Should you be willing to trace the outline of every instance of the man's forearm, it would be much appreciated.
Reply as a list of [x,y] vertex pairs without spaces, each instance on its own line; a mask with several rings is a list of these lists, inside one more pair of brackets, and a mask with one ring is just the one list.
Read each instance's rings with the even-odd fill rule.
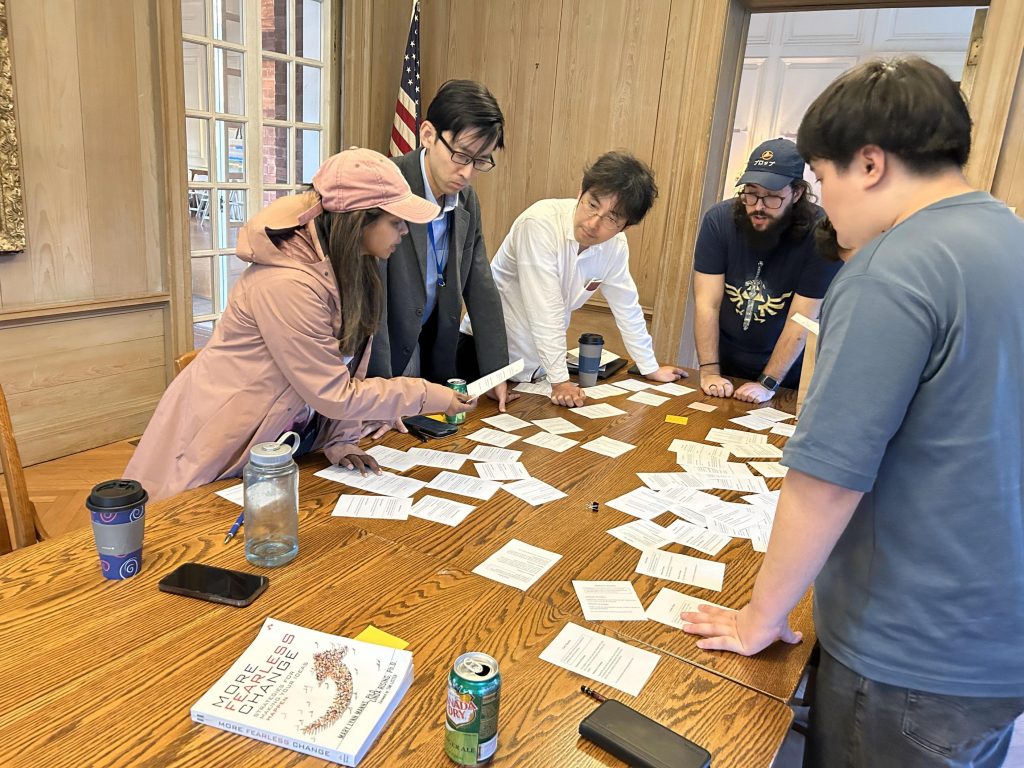
[[785,378],[792,366],[803,350],[806,343],[807,330],[794,322],[787,321],[769,360],[763,369],[763,373],[779,381]]
[[767,552],[754,586],[750,607],[761,624],[774,625],[782,623],[813,582],[851,518],[863,494],[812,477],[791,468],[785,479]]
[[718,307],[702,307],[698,304],[695,311],[695,343],[697,351],[699,366],[708,363],[717,363],[715,365],[700,369],[708,373],[718,373],[720,369],[717,364],[719,360],[719,346]]

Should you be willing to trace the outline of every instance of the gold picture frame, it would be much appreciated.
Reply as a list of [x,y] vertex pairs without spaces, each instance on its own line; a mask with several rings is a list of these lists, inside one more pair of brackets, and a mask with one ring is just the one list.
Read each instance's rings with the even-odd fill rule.
[[6,0],[0,0],[0,252],[14,252],[26,250],[25,219],[20,156],[17,129],[11,55]]

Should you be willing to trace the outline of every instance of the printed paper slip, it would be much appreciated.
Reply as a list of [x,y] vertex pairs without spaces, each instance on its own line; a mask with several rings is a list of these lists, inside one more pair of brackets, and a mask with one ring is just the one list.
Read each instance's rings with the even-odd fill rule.
[[473,573],[524,591],[531,586],[559,560],[562,556],[525,543],[518,540],[513,539],[489,557],[482,563],[473,569]]
[[483,394],[497,385],[509,379],[519,373],[524,369],[524,361],[521,359],[478,379],[472,382],[467,385],[467,393],[472,397],[477,397]]
[[646,621],[647,616],[632,584],[628,581],[591,581],[573,580],[573,584],[585,618],[592,621]]
[[525,466],[520,462],[478,462],[474,464],[478,475],[482,478],[495,481],[514,480],[519,480],[529,478],[530,476]]
[[536,478],[531,478],[504,484],[500,486],[506,491],[534,507],[547,502],[567,497],[565,493],[554,487]]
[[768,439],[767,435],[732,429],[712,428],[708,433],[705,439],[706,441],[720,444],[729,443],[735,444],[740,443],[760,443],[764,444],[768,443]]
[[607,506],[644,520],[649,520],[667,511],[672,504],[672,500],[664,498],[660,494],[645,487],[640,487],[608,502]]
[[636,569],[637,572],[654,577],[687,584],[715,591],[721,591],[724,578],[725,564],[658,550],[649,550],[642,553]]
[[476,442],[484,443],[500,447],[505,447],[519,439],[518,435],[512,434],[487,427],[479,429],[472,433],[466,435],[467,438]]
[[688,425],[688,417],[671,414],[665,416],[665,422],[674,424],[683,425]]
[[795,415],[790,413],[784,412],[773,407],[765,407],[757,409],[748,412],[748,415],[752,415],[757,417],[775,422],[785,421],[789,419],[796,419]]
[[240,483],[239,484],[225,488],[215,492],[215,494],[227,500],[240,506],[244,506],[244,484]]
[[545,431],[554,434],[562,434],[583,431],[582,428],[561,417],[548,418],[535,420],[531,422]]
[[615,458],[635,448],[633,445],[604,436],[602,436],[592,441],[582,444],[581,448],[613,458]]
[[494,416],[481,419],[482,422],[499,429],[506,431],[513,431],[524,428],[528,428],[533,425],[529,422],[518,418],[510,414],[505,413]]
[[628,391],[611,384],[603,384],[581,389],[588,399],[601,399],[607,397],[621,395],[625,395]]
[[501,487],[501,483],[447,471],[441,471],[426,487],[431,489],[443,491],[457,495],[463,495],[482,500],[489,500],[497,490]]
[[429,521],[451,526],[458,526],[476,507],[467,504],[429,495],[425,495],[414,504],[410,510],[410,515]]
[[484,445],[480,445],[475,447],[468,457],[471,461],[499,462],[518,461],[522,455],[522,451],[508,449]]
[[781,449],[774,445],[769,443],[722,443],[722,446],[728,449],[731,455],[737,458],[755,458],[764,459],[781,458],[783,454]]
[[413,447],[408,450],[408,454],[419,465],[444,469],[459,470],[468,458],[465,454]]
[[686,624],[679,616],[685,612],[697,612],[700,605],[708,605],[720,608],[725,607],[715,603],[697,598],[663,587],[647,609],[646,614],[649,619],[680,629]]
[[796,313],[788,319],[795,322],[814,334],[819,334],[819,322],[810,319],[800,313]]
[[763,419],[753,414],[748,414],[744,416],[730,419],[730,422],[758,431],[771,429],[776,423],[767,419]]
[[654,385],[642,380],[630,378],[614,381],[614,386],[623,389],[635,392],[637,392],[653,388]]
[[728,460],[729,456],[728,450],[719,446],[711,446],[687,440],[677,439],[673,439],[670,444],[668,450],[675,453],[679,456],[694,459],[698,457],[711,457],[719,459],[723,462]]
[[698,401],[690,403],[686,406],[694,410],[705,412],[711,412],[717,410],[717,406],[708,404]]
[[[619,355],[602,348],[599,366],[604,367],[609,363],[619,359]],[[578,365],[579,355],[579,347],[567,351],[567,357],[568,361]]]
[[513,391],[528,394],[550,397],[552,389],[551,384],[545,380],[540,382],[523,382],[514,387]]
[[577,407],[571,410],[573,414],[583,416],[590,419],[605,418],[621,415],[626,415],[627,412],[606,403],[598,403],[592,405]]
[[785,477],[789,470],[778,462],[764,461],[750,461],[749,465],[766,477],[771,478]]
[[654,386],[650,389],[653,391],[672,396],[680,396],[695,392],[696,390],[692,388],[669,382]]
[[372,493],[389,496],[402,497],[410,497],[425,486],[427,482],[404,477],[387,472],[383,472],[379,475],[371,473],[365,476],[361,475],[358,469],[347,469],[337,466],[332,466],[315,473],[315,476],[321,477]]
[[663,491],[670,488],[686,488],[684,478],[687,476],[685,472],[659,472],[657,473],[636,473],[639,479],[648,487],[655,491]]
[[373,456],[380,466],[400,472],[407,471],[417,465],[416,460],[407,453],[403,451],[398,450],[382,445],[376,445],[366,450],[367,455]]
[[722,550],[731,543],[731,536],[711,531],[683,520],[677,520],[667,527],[666,533],[672,536],[674,542],[697,550],[711,557],[717,556]]
[[578,441],[567,438],[557,434],[542,431],[530,437],[525,438],[523,442],[541,447],[558,452],[563,452],[576,445],[578,445]]
[[555,639],[539,656],[542,660],[581,675],[592,680],[615,688],[633,696],[638,696],[660,659],[658,655],[584,628],[570,622],[561,631]]
[[654,394],[650,392],[637,392],[626,399],[629,401],[636,402],[647,405],[654,406],[659,406],[670,400],[671,398]]
[[611,535],[629,545],[642,551],[648,549],[659,549],[673,541],[673,537],[666,528],[645,519],[638,519],[606,531]]
[[332,516],[371,519],[407,520],[412,505],[412,498],[400,498],[381,496],[363,496],[341,495],[338,500],[332,512]]
[[796,425],[790,424],[776,423],[769,432],[787,437],[791,437],[795,431]]

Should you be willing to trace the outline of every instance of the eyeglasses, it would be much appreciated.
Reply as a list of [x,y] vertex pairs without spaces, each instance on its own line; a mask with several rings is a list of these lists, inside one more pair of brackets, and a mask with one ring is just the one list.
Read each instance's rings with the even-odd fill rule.
[[601,209],[600,202],[588,192],[583,195],[581,199],[581,203],[584,207],[587,214],[588,218],[596,215],[602,225],[608,228],[618,230],[624,226],[625,222],[624,216],[614,213],[600,214]]
[[492,157],[482,158],[477,158],[463,152],[455,150],[444,138],[439,131],[436,135],[442,144],[449,150],[453,162],[460,165],[468,165],[472,164],[475,170],[483,172],[487,172],[493,169],[496,164]]
[[756,207],[758,201],[762,202],[765,208],[771,210],[775,210],[781,208],[786,198],[778,195],[760,195],[750,192],[739,192],[738,197],[745,206],[752,207]]

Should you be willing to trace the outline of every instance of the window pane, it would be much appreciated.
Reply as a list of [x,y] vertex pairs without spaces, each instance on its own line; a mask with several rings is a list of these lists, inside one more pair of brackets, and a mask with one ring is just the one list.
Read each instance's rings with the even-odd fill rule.
[[199,36],[206,36],[207,32],[206,21],[205,0],[181,0],[182,30],[184,34],[193,34]]
[[209,226],[210,218],[210,197],[211,193],[209,189],[188,188],[188,202],[190,221],[190,251],[212,250],[213,242]]
[[262,83],[263,117],[271,119],[288,120],[287,98],[288,82],[288,62],[267,58],[262,59]]
[[222,312],[227,306],[231,290],[238,281],[244,271],[250,264],[237,258],[235,255],[221,256],[221,276],[220,283],[223,293],[221,307]]
[[295,193],[291,190],[265,190],[263,193],[263,205],[266,206],[272,203],[277,199]]
[[212,263],[213,257],[200,257],[191,259],[191,273],[193,318],[211,314],[213,310],[213,284]]
[[194,323],[193,327],[194,345],[194,349],[201,349],[207,344],[212,336],[215,322],[211,320],[202,322]]
[[186,108],[205,112],[208,108],[207,87],[207,61],[206,54],[207,46],[195,43],[183,42],[183,70],[185,85],[185,102]]
[[246,182],[246,157],[245,134],[246,124],[239,122],[217,120],[216,124],[217,146],[217,182]]
[[288,184],[288,138],[289,128],[264,126],[262,130],[262,152],[263,180],[265,184]]
[[189,175],[189,181],[208,181],[209,155],[208,132],[208,121],[203,118],[196,118],[186,117],[187,161]]
[[214,97],[215,111],[229,114],[244,115],[244,86],[243,53],[235,51],[230,51],[220,48],[214,48],[216,76],[214,82],[215,93]]
[[287,46],[287,10],[288,0],[262,0],[262,46],[264,50],[282,53],[288,53]]
[[320,89],[321,69],[316,67],[296,65],[297,78],[296,83],[296,120],[301,122],[320,123]]
[[295,17],[295,32],[296,56],[319,60],[321,60],[321,22],[322,0],[296,0]]
[[301,183],[311,183],[312,178],[320,164],[320,131],[314,130],[298,130],[296,153],[296,167],[297,181]]
[[241,0],[214,0],[214,38],[238,44],[242,44],[242,17]]
[[244,224],[246,220],[246,190],[234,189],[232,190],[221,190],[217,191],[218,201],[218,248],[235,248],[237,243],[238,231]]

